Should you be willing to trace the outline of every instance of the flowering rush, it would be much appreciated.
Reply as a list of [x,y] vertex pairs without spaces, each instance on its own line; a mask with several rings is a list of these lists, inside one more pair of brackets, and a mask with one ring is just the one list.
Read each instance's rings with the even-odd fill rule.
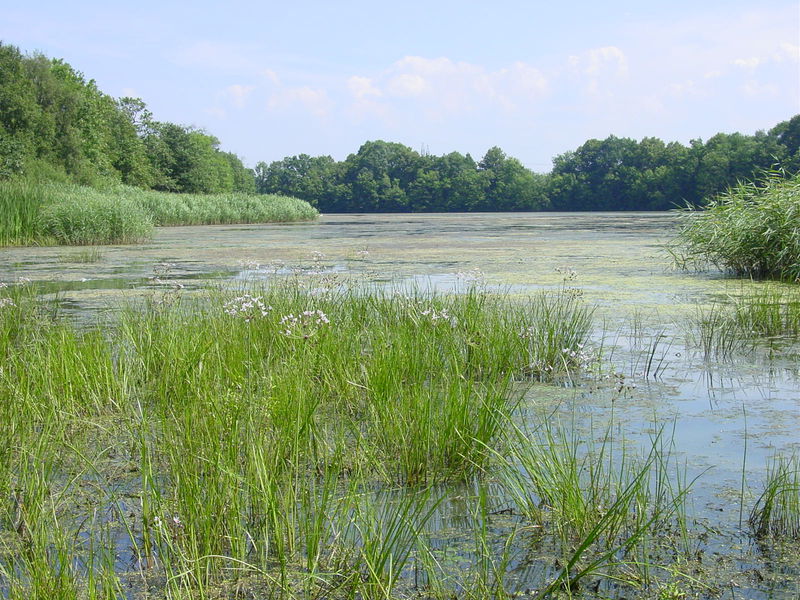
[[272,307],[264,304],[260,297],[254,297],[249,294],[244,295],[236,298],[225,303],[222,310],[227,314],[233,317],[240,318],[248,322],[258,318],[266,317],[272,309]]
[[330,323],[329,319],[323,311],[319,310],[307,310],[297,315],[289,314],[282,317],[279,323],[282,329],[281,333],[288,337],[294,337],[306,339],[317,333],[323,327]]

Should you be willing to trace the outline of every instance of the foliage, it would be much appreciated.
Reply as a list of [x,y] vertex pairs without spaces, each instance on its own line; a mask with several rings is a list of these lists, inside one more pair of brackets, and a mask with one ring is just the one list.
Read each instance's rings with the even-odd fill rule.
[[23,175],[29,178],[48,179],[52,173],[62,173],[56,179],[90,185],[101,185],[109,181],[178,192],[223,192],[228,191],[255,192],[254,174],[233,154],[221,151],[218,140],[202,131],[180,125],[154,121],[144,102],[134,98],[114,99],[100,91],[93,80],[89,80],[62,60],[48,58],[40,54],[25,56],[16,47],[0,43],[0,179]]
[[256,184],[259,191],[290,194],[306,200],[324,212],[434,212],[539,210],[547,207],[543,177],[528,170],[516,159],[508,157],[500,148],[491,148],[478,164],[469,156],[455,152],[439,157],[418,153],[405,145],[377,140],[364,143],[356,154],[352,154],[339,164],[329,156],[317,157],[302,155],[267,164],[262,162],[256,166]]
[[75,245],[133,243],[150,238],[153,225],[187,225],[245,223],[288,222],[314,219],[319,213],[303,200],[283,196],[236,193],[204,194],[178,194],[148,190],[117,184],[100,189],[66,183],[36,183],[25,179],[0,183],[0,245],[20,245],[48,243]]
[[800,230],[797,225],[800,220],[800,176],[785,177],[773,172],[760,181],[753,183],[741,183],[709,202],[705,210],[699,211],[689,208],[684,213],[684,225],[669,249],[680,267],[712,265],[735,274],[759,278],[766,277],[792,281],[800,281]]

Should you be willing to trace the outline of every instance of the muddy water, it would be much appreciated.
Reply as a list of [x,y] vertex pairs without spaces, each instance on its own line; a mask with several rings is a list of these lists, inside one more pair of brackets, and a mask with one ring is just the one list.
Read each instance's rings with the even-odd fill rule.
[[[719,273],[684,273],[673,270],[662,246],[676,228],[676,216],[667,213],[549,214],[391,215],[330,215],[310,224],[160,228],[150,244],[100,247],[92,263],[75,248],[25,248],[0,250],[0,281],[12,282],[23,276],[35,281],[69,311],[85,314],[119,305],[121,297],[150,294],[178,282],[189,292],[212,283],[238,285],[305,270],[351,276],[373,283],[397,286],[406,284],[455,292],[478,279],[489,288],[523,296],[537,290],[565,286],[580,290],[586,302],[596,307],[597,327],[592,340],[593,351],[602,356],[605,379],[552,390],[534,386],[525,396],[532,419],[557,407],[567,416],[576,414],[588,431],[603,432],[611,417],[628,438],[646,442],[662,426],[685,466],[688,479],[700,476],[689,499],[694,520],[718,534],[709,549],[726,557],[733,571],[764,570],[763,560],[740,526],[762,485],[767,461],[776,453],[790,454],[800,447],[800,345],[791,340],[718,359],[704,355],[690,340],[689,322],[699,306],[764,284],[728,278]],[[790,597],[800,586],[797,564],[780,573],[785,582],[767,593],[746,577],[736,583],[745,597]]]

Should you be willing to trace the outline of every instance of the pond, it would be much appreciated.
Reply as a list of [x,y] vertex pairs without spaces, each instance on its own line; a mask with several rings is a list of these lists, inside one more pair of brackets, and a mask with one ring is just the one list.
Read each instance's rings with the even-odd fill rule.
[[[718,272],[688,273],[674,270],[663,246],[678,226],[673,213],[506,213],[502,214],[323,215],[317,222],[297,224],[159,228],[151,242],[138,246],[109,246],[88,250],[73,248],[7,248],[0,251],[0,281],[32,280],[45,297],[56,300],[65,313],[84,319],[117,309],[125,298],[147,297],[180,286],[186,295],[211,285],[234,287],[312,272],[355,279],[369,285],[458,293],[476,284],[520,299],[542,290],[574,290],[583,303],[594,308],[595,325],[590,344],[605,379],[531,385],[526,391],[520,419],[541,419],[545,414],[577,422],[586,437],[599,437],[612,426],[630,443],[647,445],[662,428],[689,482],[697,478],[689,493],[690,522],[705,533],[697,547],[715,558],[716,593],[733,598],[797,598],[800,582],[797,553],[776,554],[756,543],[747,530],[747,514],[760,491],[771,458],[796,453],[800,444],[800,344],[790,339],[755,344],[721,356],[700,347],[692,324],[701,310],[735,296],[777,285],[729,278]],[[519,591],[526,589],[527,567],[521,559],[509,561],[508,570]],[[450,524],[455,501],[438,518]]]

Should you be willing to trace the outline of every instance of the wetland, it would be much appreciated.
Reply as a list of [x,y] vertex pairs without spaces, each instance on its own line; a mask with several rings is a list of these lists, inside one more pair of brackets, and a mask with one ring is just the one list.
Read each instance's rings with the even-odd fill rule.
[[[6,248],[0,251],[3,413],[0,590],[8,598],[535,598],[796,598],[800,590],[798,439],[800,400],[799,286],[734,278],[719,273],[675,271],[664,248],[678,225],[674,213],[507,213],[503,214],[323,215],[316,221],[286,224],[166,227],[156,229],[152,240],[137,246]],[[765,330],[742,317],[755,305],[778,324]]]

